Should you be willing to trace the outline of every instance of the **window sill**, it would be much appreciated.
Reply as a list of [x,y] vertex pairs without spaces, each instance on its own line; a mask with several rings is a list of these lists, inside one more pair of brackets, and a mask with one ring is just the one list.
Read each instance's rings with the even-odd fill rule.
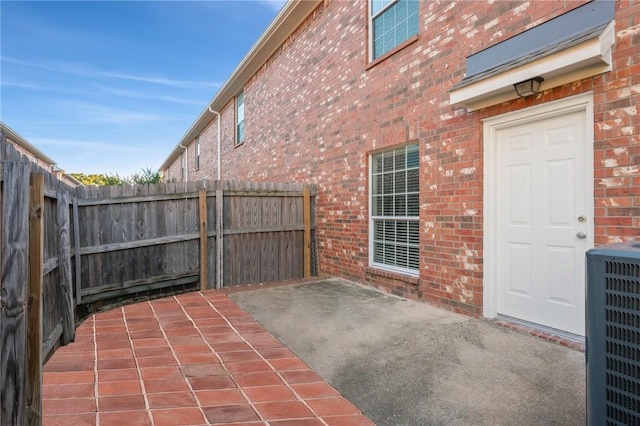
[[234,148],[233,146],[234,149],[241,147],[243,145],[244,145],[245,142],[243,140],[242,142],[234,144]]
[[403,42],[383,55],[369,62],[365,69],[368,70],[372,68],[378,64],[384,61],[388,58],[412,44],[418,40],[418,33]]
[[367,278],[372,277],[370,276],[382,277],[395,280],[405,282],[417,286],[419,285],[419,277],[403,274],[398,272],[394,272],[380,269],[372,267],[365,267],[365,274]]

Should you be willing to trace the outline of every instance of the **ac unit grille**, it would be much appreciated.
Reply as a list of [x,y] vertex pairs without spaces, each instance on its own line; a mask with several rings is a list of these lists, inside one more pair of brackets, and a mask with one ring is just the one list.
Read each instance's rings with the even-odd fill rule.
[[640,391],[640,381],[632,379],[626,376],[621,376],[616,374],[608,373],[606,375],[607,380],[606,381],[607,386],[612,389],[623,389],[632,394],[638,394]]
[[608,387],[607,389],[607,393],[609,405],[616,406],[623,409],[636,411],[640,409],[640,401],[632,396],[628,394],[617,389],[612,389]]
[[636,363],[630,362],[626,359],[618,358],[614,356],[610,356],[606,358],[606,368],[608,373],[615,372],[622,374],[623,376],[640,377],[640,364]]
[[617,407],[613,405],[607,405],[606,409],[607,419],[607,426],[620,426],[637,425],[639,420],[636,414],[628,411],[627,409]]
[[640,349],[640,332],[627,327],[616,325],[606,324],[606,334],[611,340],[625,344],[630,344],[634,347]]
[[640,362],[640,355],[637,353],[640,348],[636,345],[631,345],[618,343],[609,339],[606,343],[606,354],[616,356],[631,361]]
[[618,261],[606,261],[604,279],[604,343],[606,364],[606,398],[607,424],[614,425],[625,425],[640,424],[640,264]]
[[606,319],[607,323],[612,323],[618,325],[622,325],[635,328],[637,329],[640,328],[640,312],[635,311],[627,309],[619,308],[621,309],[606,309]]
[[606,290],[616,293],[616,292],[621,294],[640,295],[640,288],[637,287],[640,277],[638,279],[622,278],[618,276],[608,275],[606,277]]
[[640,264],[624,262],[616,261],[606,261],[606,267],[605,272],[608,274],[619,275],[631,277],[640,277]]

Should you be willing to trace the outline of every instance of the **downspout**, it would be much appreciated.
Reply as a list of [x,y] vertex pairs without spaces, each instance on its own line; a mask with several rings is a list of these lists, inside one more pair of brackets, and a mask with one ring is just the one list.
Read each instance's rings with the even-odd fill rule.
[[183,156],[184,174],[184,178],[185,182],[188,182],[188,164],[187,151],[187,147],[182,145],[182,143],[179,143],[179,147],[183,148]]
[[215,228],[216,236],[216,273],[215,288],[219,289],[223,287],[224,277],[223,268],[224,241],[223,220],[224,214],[220,214],[223,210],[223,194],[221,182],[222,175],[221,170],[221,117],[219,112],[213,110],[210,104],[207,109],[217,116],[217,178],[218,182],[216,188],[216,224]]
[[222,176],[221,171],[221,122],[220,124],[221,117],[219,112],[213,110],[209,104],[208,109],[209,111],[217,116],[217,180],[221,180]]

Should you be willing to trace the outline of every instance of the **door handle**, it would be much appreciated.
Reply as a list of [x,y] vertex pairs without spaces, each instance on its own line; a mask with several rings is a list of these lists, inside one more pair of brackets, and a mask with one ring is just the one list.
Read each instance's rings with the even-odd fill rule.
[[582,231],[578,231],[580,232],[577,232],[576,236],[580,239],[584,239],[586,238],[586,234]]

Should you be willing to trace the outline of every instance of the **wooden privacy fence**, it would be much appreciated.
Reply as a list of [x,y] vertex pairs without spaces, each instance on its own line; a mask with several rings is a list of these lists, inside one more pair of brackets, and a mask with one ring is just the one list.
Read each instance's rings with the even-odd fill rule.
[[152,185],[77,188],[77,213],[78,221],[74,251],[79,257],[76,272],[81,284],[76,296],[78,305],[116,299],[135,294],[161,293],[165,289],[209,289],[232,285],[287,280],[311,275],[311,243],[315,189],[299,184],[254,183],[215,181],[208,190],[205,182],[171,183]]
[[302,278],[315,274],[314,211],[316,187],[299,184],[245,183],[224,181],[198,182],[106,187],[70,187],[58,179],[56,173],[39,167],[20,154],[0,132],[0,248],[1,252],[0,311],[0,425],[41,424],[42,366],[58,347],[74,340],[79,305],[120,302],[134,298],[199,289]]
[[0,234],[1,269],[0,284],[0,421],[0,425],[40,424],[42,366],[58,345],[70,343],[75,337],[75,324],[72,279],[72,255],[69,242],[72,237],[71,231],[70,202],[74,189],[59,181],[54,174],[31,163],[6,142],[4,134],[0,134],[1,175]]

